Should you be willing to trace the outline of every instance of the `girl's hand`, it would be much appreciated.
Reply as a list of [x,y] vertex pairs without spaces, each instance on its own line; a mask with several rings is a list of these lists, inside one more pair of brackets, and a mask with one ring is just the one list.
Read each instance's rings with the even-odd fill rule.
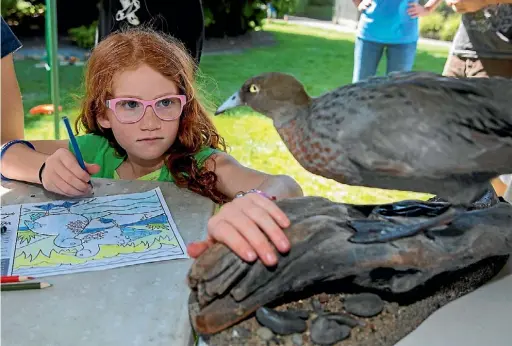
[[358,10],[361,11],[365,10],[372,4],[372,0],[363,0],[359,3],[358,8]]
[[61,148],[47,158],[41,177],[43,186],[46,190],[70,197],[86,195],[90,192],[91,188],[88,183],[90,180],[90,174],[94,174],[98,172],[100,167],[95,164],[86,164],[88,172],[84,171],[77,162],[76,158],[69,150]]
[[411,2],[409,5],[407,12],[411,18],[415,18],[428,15],[432,12],[423,6],[417,3]]
[[191,257],[195,258],[201,255],[205,250],[216,242],[222,242],[246,262],[252,262],[259,257],[266,266],[274,266],[277,262],[277,257],[270,240],[281,253],[287,252],[290,248],[290,243],[282,229],[288,227],[290,223],[289,219],[275,203],[267,198],[256,193],[249,193],[224,205],[219,212],[208,221],[208,237],[206,241],[193,243],[188,246],[188,252]]

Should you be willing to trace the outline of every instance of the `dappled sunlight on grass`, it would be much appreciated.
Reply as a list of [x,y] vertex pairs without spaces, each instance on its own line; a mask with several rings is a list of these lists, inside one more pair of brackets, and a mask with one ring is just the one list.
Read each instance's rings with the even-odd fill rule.
[[[273,33],[277,42],[273,47],[256,48],[240,53],[233,53],[222,55],[204,55],[201,60],[197,83],[201,91],[199,96],[211,113],[223,101],[241,87],[245,80],[257,74],[272,71],[278,71],[292,74],[302,82],[310,95],[316,96],[342,85],[350,83],[352,78],[354,38],[352,34],[286,24],[267,24],[264,29]],[[429,195],[407,192],[373,189],[345,185],[312,174],[303,169],[292,156],[283,143],[269,119],[268,119],[244,107],[213,118],[215,123],[228,145],[228,152],[243,164],[255,169],[274,174],[288,174],[298,181],[306,195],[314,195],[323,196],[335,201],[354,203],[382,203],[412,198],[427,199]],[[27,113],[30,108],[38,104],[51,102],[49,98],[47,76],[44,70],[34,68],[34,61],[17,61],[16,67]],[[78,104],[74,95],[80,94],[81,79],[83,72],[81,67],[68,67],[60,69],[62,104],[64,108],[63,115],[67,115],[73,122],[78,113]],[[414,69],[441,72],[448,52],[446,48],[423,45],[419,47]],[[36,116],[26,115],[26,137],[30,139],[53,139],[53,115]],[[379,74],[384,74],[385,58],[379,66]],[[68,138],[63,125],[61,125],[61,138]]]

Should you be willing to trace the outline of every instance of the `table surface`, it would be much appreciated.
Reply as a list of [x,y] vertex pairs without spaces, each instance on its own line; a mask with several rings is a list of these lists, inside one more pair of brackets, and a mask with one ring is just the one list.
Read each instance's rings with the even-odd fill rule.
[[457,345],[472,346],[490,345],[495,346],[508,346],[512,345],[509,333],[512,325],[512,259],[509,259],[508,263],[497,276],[487,283],[474,291],[449,303],[438,310],[428,318],[415,330],[399,342],[395,346],[453,346]]
[[[1,292],[1,340],[4,345],[30,346],[36,344],[42,346],[89,346],[93,345],[112,346],[148,346],[169,346],[190,345],[192,337],[187,308],[189,289],[186,283],[186,276],[193,259],[178,259],[167,261],[135,265],[99,271],[53,276],[43,280],[54,284],[50,289]],[[171,183],[93,179],[95,196],[141,192],[160,187],[185,244],[205,238],[207,221],[214,211],[214,204],[210,200],[184,189],[180,189]],[[42,202],[67,198],[46,192],[38,186],[15,182],[2,183],[1,192],[2,205]]]

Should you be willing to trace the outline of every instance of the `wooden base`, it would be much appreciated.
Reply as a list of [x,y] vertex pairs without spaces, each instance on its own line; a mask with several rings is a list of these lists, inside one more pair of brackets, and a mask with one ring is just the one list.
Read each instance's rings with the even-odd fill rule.
[[[370,212],[378,206],[341,204],[317,197],[301,197],[276,202],[291,219],[291,226],[285,231],[293,246],[288,254],[280,256],[278,265],[273,268],[265,267],[260,261],[250,264],[242,260],[222,244],[216,244],[195,261],[189,272],[188,283],[192,291],[189,304],[189,315],[194,329],[200,334],[212,334],[223,330],[244,319],[260,307],[292,293],[301,291],[318,283],[350,278],[358,286],[395,293],[403,293],[413,290],[439,274],[463,268],[488,257],[512,253],[512,205],[492,198],[493,207],[468,211],[442,230],[430,231],[430,237],[420,234],[386,243],[368,244],[357,244],[346,241],[355,231],[346,225],[348,220],[360,219],[404,223],[423,221],[427,216],[412,217],[394,216],[386,217]],[[418,206],[426,202],[418,201]]]

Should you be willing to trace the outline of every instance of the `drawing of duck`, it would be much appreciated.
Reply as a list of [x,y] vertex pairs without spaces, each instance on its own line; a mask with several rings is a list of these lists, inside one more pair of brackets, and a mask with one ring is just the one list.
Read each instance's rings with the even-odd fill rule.
[[[95,256],[99,253],[100,249],[100,245],[124,245],[128,243],[129,239],[123,235],[122,229],[117,224],[112,227],[93,233],[88,234],[82,237],[82,244],[83,248],[76,253],[76,257],[83,258],[87,258]],[[112,220],[110,221],[116,222]]]
[[86,217],[78,214],[73,214],[63,214],[47,215],[37,219],[36,221],[24,221],[25,226],[32,231],[40,235],[47,236],[56,236],[54,243],[57,247],[64,248],[69,248],[81,245],[81,240],[76,238],[76,235],[80,234],[87,225],[88,225],[89,221]]

